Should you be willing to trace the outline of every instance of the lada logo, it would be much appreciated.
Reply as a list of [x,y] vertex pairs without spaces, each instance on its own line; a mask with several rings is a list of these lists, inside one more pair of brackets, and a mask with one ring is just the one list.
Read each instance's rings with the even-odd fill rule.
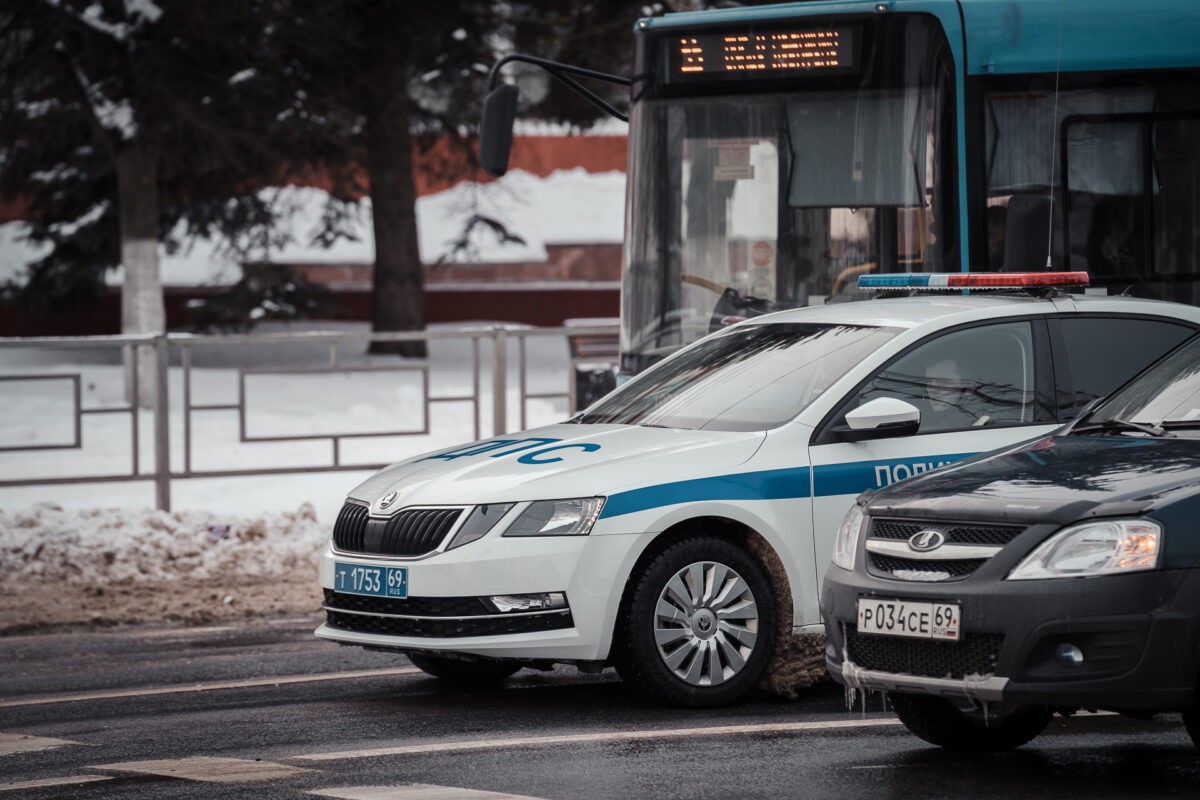
[[398,496],[398,492],[392,490],[379,501],[379,509],[386,509],[394,503]]
[[912,551],[919,552],[928,552],[936,549],[942,546],[945,541],[945,535],[939,531],[933,530],[922,530],[911,536],[908,540],[908,546]]

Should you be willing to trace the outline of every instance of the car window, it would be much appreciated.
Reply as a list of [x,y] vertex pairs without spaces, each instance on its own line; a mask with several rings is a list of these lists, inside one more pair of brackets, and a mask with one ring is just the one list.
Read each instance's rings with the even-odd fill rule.
[[1033,338],[1028,321],[975,327],[946,334],[926,342],[889,365],[861,389],[854,407],[879,397],[899,398],[915,405],[921,412],[919,433],[1032,424],[1035,418],[1035,374]]
[[1112,317],[1061,318],[1060,324],[1066,352],[1066,366],[1057,365],[1059,388],[1071,387],[1070,393],[1059,395],[1059,418],[1064,421],[1071,419],[1088,403],[1098,397],[1106,396],[1194,333],[1191,327],[1160,320]]
[[572,421],[587,424],[612,423],[703,430],[751,431],[769,429],[792,419],[832,384],[897,333],[896,329],[865,326],[798,323],[739,325],[678,352],[604,398]]

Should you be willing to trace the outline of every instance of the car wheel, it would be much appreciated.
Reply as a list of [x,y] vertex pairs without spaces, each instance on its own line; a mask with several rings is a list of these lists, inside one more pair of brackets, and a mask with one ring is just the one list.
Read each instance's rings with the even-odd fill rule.
[[413,664],[424,672],[432,676],[449,682],[460,683],[487,683],[499,681],[510,676],[522,668],[521,664],[512,662],[487,660],[469,661],[415,653],[411,653],[408,657]]
[[696,536],[671,544],[634,576],[623,608],[614,660],[621,678],[640,694],[658,702],[685,707],[710,707],[731,703],[752,689],[764,672],[774,643],[775,606],[768,576],[760,563],[732,541],[712,536]]
[[921,695],[893,694],[889,696],[893,707],[902,722],[912,733],[930,743],[949,749],[983,752],[1009,750],[1020,746],[1034,739],[1049,722],[1050,712],[1041,707],[1004,704],[991,704]]
[[1200,706],[1182,714],[1186,729],[1195,747],[1200,748]]

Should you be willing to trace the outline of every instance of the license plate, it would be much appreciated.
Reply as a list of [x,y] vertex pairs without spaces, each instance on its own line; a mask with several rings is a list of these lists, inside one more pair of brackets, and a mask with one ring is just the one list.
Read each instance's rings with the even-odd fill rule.
[[408,572],[406,567],[387,567],[367,566],[335,562],[334,581],[334,589],[339,592],[359,595],[398,598],[406,598],[408,591]]
[[961,639],[960,626],[960,607],[955,604],[860,598],[858,602],[858,630],[863,633],[943,640],[957,640]]

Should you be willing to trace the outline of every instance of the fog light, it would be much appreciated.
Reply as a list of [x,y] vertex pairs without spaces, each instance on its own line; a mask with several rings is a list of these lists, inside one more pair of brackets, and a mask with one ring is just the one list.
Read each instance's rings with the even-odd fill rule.
[[1083,666],[1084,660],[1084,656],[1079,647],[1069,643],[1061,643],[1056,647],[1055,654],[1056,660],[1062,665],[1069,668],[1077,669]]
[[488,598],[500,613],[563,609],[567,607],[564,593],[560,592],[492,596]]

